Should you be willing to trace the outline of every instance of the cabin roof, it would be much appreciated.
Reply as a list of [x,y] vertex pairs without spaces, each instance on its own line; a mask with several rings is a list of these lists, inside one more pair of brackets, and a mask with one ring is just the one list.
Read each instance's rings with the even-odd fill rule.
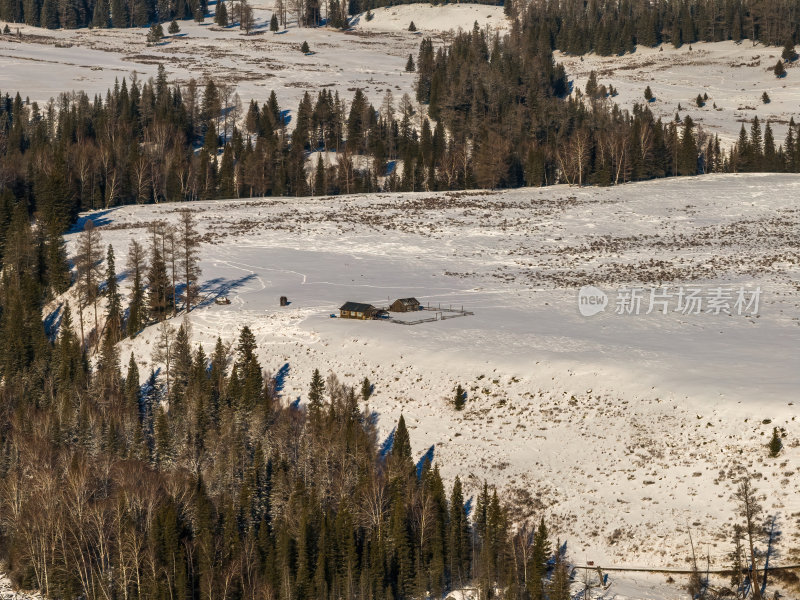
[[417,299],[412,297],[413,298],[402,298],[395,301],[399,302],[405,305],[419,305],[420,303]]
[[370,304],[354,302],[349,301],[340,307],[340,310],[344,311],[357,312],[366,312],[370,310],[375,310],[374,306]]

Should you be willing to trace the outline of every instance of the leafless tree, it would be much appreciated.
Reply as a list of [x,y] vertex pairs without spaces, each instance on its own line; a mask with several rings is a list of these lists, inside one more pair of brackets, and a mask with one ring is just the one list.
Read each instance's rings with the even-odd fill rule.
[[751,586],[754,600],[761,600],[762,596],[755,544],[762,529],[760,521],[762,508],[759,502],[749,474],[745,474],[740,481],[734,498],[738,501],[740,517],[744,520],[744,530],[748,545],[751,577]]
[[173,357],[173,345],[176,333],[174,328],[169,324],[167,320],[163,320],[159,325],[158,330],[158,336],[152,359],[153,363],[160,363],[164,365],[166,377],[166,387],[167,395],[169,395],[170,383],[170,374]]
[[99,234],[96,229],[93,222],[90,218],[85,223],[83,232],[78,236],[78,249],[76,257],[76,263],[78,290],[79,312],[82,345],[85,345],[83,311],[88,304],[92,303],[94,307],[95,332],[99,332],[97,304],[97,299],[99,295],[99,283],[101,276],[100,267],[103,258]]
[[195,212],[184,208],[180,212],[177,235],[179,250],[178,262],[185,287],[184,295],[186,311],[191,311],[192,305],[198,294],[198,282],[201,272],[198,259],[200,242],[200,237],[198,233]]

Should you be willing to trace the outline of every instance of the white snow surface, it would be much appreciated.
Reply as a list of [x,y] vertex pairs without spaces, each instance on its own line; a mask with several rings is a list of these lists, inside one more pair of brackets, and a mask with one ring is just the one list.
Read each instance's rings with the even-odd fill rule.
[[0,571],[0,600],[41,600],[42,596],[38,594],[29,594],[15,590],[10,580]]
[[[800,177],[756,174],[678,178],[607,188],[558,187],[489,192],[383,194],[326,198],[273,198],[122,207],[82,215],[99,225],[104,242],[114,244],[120,272],[130,239],[146,240],[146,225],[154,220],[176,221],[179,208],[196,210],[202,233],[203,304],[189,314],[192,338],[210,353],[217,335],[231,343],[245,324],[255,333],[263,366],[272,374],[287,365],[283,403],[304,399],[314,367],[355,386],[367,375],[377,389],[368,406],[378,413],[382,435],[388,435],[403,413],[418,457],[434,446],[434,459],[449,482],[459,473],[471,494],[486,480],[501,487],[516,506],[515,520],[544,515],[558,536],[568,540],[571,558],[608,566],[685,567],[690,553],[687,526],[698,546],[720,567],[736,506],[731,498],[740,467],[754,474],[767,514],[777,514],[785,549],[798,545],[800,428],[795,418],[800,397],[800,254],[798,250]],[[587,319],[577,309],[577,289],[587,283],[609,291],[625,285],[690,285],[762,288],[758,316],[661,314],[617,316],[612,309]],[[475,315],[414,325],[330,318],[346,300],[382,305],[410,295],[425,305],[464,308]],[[152,325],[135,339],[120,342],[123,365],[133,351],[144,379],[156,364],[150,360],[157,330]],[[777,459],[768,458],[767,442],[775,426],[786,428],[785,449]],[[458,382],[468,391],[466,409],[456,413],[448,403]],[[231,305],[214,305],[217,293],[230,297]],[[75,251],[76,232],[66,236],[70,253]],[[278,306],[282,294],[292,302],[287,308]],[[130,281],[122,271],[122,289],[125,294]]]
[[[574,86],[584,91],[590,72],[594,70],[600,83],[614,86],[619,94],[608,100],[630,110],[635,103],[645,104],[644,90],[649,85],[655,98],[648,105],[656,117],[669,121],[678,113],[682,120],[687,114],[709,135],[719,135],[723,148],[735,142],[743,122],[749,134],[749,124],[757,115],[762,125],[769,119],[778,144],[783,143],[790,117],[798,118],[798,97],[800,71],[796,62],[786,64],[787,76],[778,80],[771,69],[781,57],[782,48],[763,45],[746,40],[738,43],[734,41],[687,44],[677,49],[668,44],[653,48],[639,46],[634,53],[604,57],[591,54],[582,57],[555,52],[555,60],[563,63]],[[698,95],[709,95],[704,107],[698,107],[696,101]],[[771,101],[766,104],[761,100],[765,91]]]
[[[349,102],[355,89],[360,87],[378,108],[386,90],[392,90],[396,103],[405,92],[414,97],[415,74],[404,72],[408,54],[417,55],[422,36],[431,36],[437,45],[443,43],[456,28],[472,29],[475,20],[483,28],[502,29],[508,24],[501,7],[467,4],[436,6],[420,4],[377,9],[373,21],[366,21],[362,15],[353,18],[353,28],[347,31],[325,28],[298,28],[291,17],[286,28],[276,33],[268,31],[273,9],[272,2],[252,2],[256,26],[249,36],[237,26],[221,28],[214,24],[212,16],[200,24],[190,21],[179,21],[181,32],[167,36],[157,45],[146,44],[148,28],[55,30],[12,24],[12,35],[0,35],[0,92],[19,93],[36,101],[45,102],[63,92],[83,90],[91,96],[104,93],[114,85],[114,80],[128,77],[135,71],[140,79],[154,76],[159,64],[164,64],[170,81],[185,85],[191,77],[202,82],[209,77],[228,85],[238,94],[245,109],[251,98],[262,104],[275,91],[282,108],[293,114],[304,92],[314,95],[323,88],[337,91]],[[299,50],[303,40],[308,42],[312,53],[304,54]],[[418,28],[416,33],[406,31],[412,19]],[[215,3],[211,2],[210,10],[213,16]]]
[[476,21],[481,29],[489,28],[501,34],[509,29],[510,22],[504,13],[504,6],[495,6],[464,3],[466,4],[403,4],[375,9],[371,20],[366,20],[366,13],[356,17],[354,25],[357,29],[372,31],[390,31],[394,32],[407,31],[412,21],[420,35],[432,32],[446,32],[459,29],[472,30]]

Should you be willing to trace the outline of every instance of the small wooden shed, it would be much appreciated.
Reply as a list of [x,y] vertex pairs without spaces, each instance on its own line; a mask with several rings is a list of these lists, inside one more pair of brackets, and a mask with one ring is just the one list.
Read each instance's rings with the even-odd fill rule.
[[375,317],[377,310],[372,304],[360,303],[348,301],[340,307],[340,318],[363,319],[371,319]]
[[415,298],[401,298],[403,299],[398,299],[393,302],[390,307],[390,311],[395,312],[411,312],[420,310],[420,302]]

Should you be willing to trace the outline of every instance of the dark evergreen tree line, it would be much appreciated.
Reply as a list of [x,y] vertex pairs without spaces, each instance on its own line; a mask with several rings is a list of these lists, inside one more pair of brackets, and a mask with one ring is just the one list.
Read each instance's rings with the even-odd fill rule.
[[73,29],[83,27],[116,28],[141,27],[158,22],[169,22],[175,19],[190,19],[203,20],[207,10],[207,0],[0,0],[0,21],[22,23],[54,29],[59,28]]
[[800,2],[737,0],[671,0],[664,2],[650,2],[646,0],[613,0],[568,1],[535,0],[520,11],[523,21],[536,37],[549,41],[551,47],[577,54],[593,52],[603,55],[619,54],[635,50],[635,45],[653,46],[663,43],[670,43],[676,47],[700,41],[748,40],[781,46],[787,43],[796,43],[800,34]]
[[[429,138],[423,123],[416,165],[422,159],[422,173],[430,190],[440,186],[511,187],[565,182],[579,185],[590,183],[605,185],[658,177],[728,171],[797,171],[797,125],[792,121],[784,144],[778,147],[770,127],[765,129],[766,146],[757,140],[752,147],[740,142],[729,153],[720,148],[719,140],[704,133],[688,116],[665,122],[655,118],[646,104],[636,105],[631,112],[621,110],[613,102],[612,93],[596,81],[583,93],[579,90],[567,95],[568,82],[562,66],[555,63],[548,43],[541,38],[534,25],[517,24],[509,36],[488,38],[477,26],[471,32],[458,34],[449,47],[434,50],[430,40],[422,40],[417,65],[417,97],[444,132]],[[761,136],[761,124],[753,122],[753,135]]]

